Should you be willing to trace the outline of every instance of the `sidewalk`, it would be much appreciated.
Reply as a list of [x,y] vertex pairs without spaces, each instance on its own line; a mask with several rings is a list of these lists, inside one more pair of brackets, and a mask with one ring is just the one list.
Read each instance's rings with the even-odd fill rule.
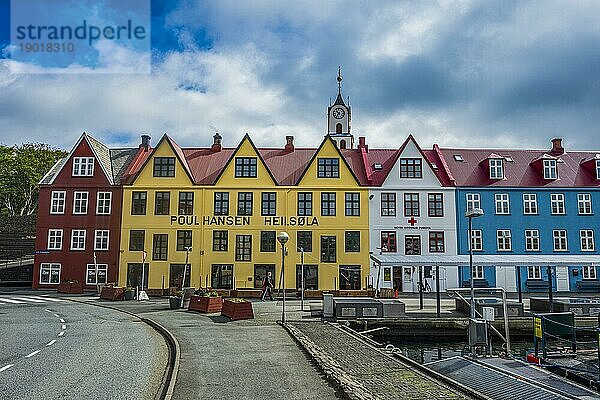
[[[281,302],[253,302],[255,320],[232,321],[217,314],[208,315],[182,310],[169,310],[168,299],[152,299],[148,301],[107,302],[89,298],[88,302],[95,302],[131,312],[158,322],[170,331],[178,339],[181,350],[180,367],[172,399],[208,398],[213,399],[313,399],[336,399],[336,392],[319,373],[285,330],[275,322],[281,318]],[[310,314],[299,311],[300,301],[286,301],[287,319],[297,321]],[[308,311],[308,301],[304,306]],[[87,299],[79,297],[79,301]]]

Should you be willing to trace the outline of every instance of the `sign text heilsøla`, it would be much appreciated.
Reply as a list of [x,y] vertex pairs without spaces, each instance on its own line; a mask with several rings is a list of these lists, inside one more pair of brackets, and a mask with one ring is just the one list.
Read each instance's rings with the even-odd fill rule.
[[[201,224],[207,226],[213,225],[220,226],[245,226],[252,225],[252,216],[202,216],[201,219],[197,216],[193,215],[189,215],[185,216],[181,215],[179,216],[170,216],[170,224],[185,225],[192,226]],[[317,217],[311,216],[292,216],[288,217],[282,216],[264,216],[263,219],[263,225],[280,226],[318,226],[319,224]]]

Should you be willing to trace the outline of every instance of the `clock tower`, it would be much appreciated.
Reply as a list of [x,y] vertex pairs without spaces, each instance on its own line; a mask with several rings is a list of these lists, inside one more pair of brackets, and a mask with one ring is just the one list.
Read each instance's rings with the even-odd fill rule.
[[328,112],[327,116],[328,134],[336,143],[340,149],[349,149],[354,148],[354,139],[350,132],[351,112],[350,106],[345,103],[341,93],[341,84],[342,80],[341,71],[341,67],[338,67],[338,74],[337,78],[338,84],[338,93],[335,102],[328,107]]

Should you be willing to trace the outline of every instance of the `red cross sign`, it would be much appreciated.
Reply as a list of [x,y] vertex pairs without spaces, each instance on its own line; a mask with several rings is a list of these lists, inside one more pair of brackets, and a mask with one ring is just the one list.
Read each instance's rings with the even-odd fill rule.
[[413,217],[415,216],[411,216],[411,217],[407,222],[412,226],[414,226],[418,221]]

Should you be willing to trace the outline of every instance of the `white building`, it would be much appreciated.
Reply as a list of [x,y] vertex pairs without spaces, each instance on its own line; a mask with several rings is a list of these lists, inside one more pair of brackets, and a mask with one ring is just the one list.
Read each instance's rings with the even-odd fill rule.
[[[398,150],[372,150],[369,154],[371,172],[370,193],[370,246],[372,254],[371,281],[374,287],[396,289],[400,292],[419,292],[419,271],[421,268],[425,290],[429,287],[434,292],[436,287],[435,276],[436,265],[435,260],[457,255],[456,226],[455,191],[441,167],[437,149],[423,151],[411,134]],[[458,287],[458,266],[440,266],[440,290]]]

